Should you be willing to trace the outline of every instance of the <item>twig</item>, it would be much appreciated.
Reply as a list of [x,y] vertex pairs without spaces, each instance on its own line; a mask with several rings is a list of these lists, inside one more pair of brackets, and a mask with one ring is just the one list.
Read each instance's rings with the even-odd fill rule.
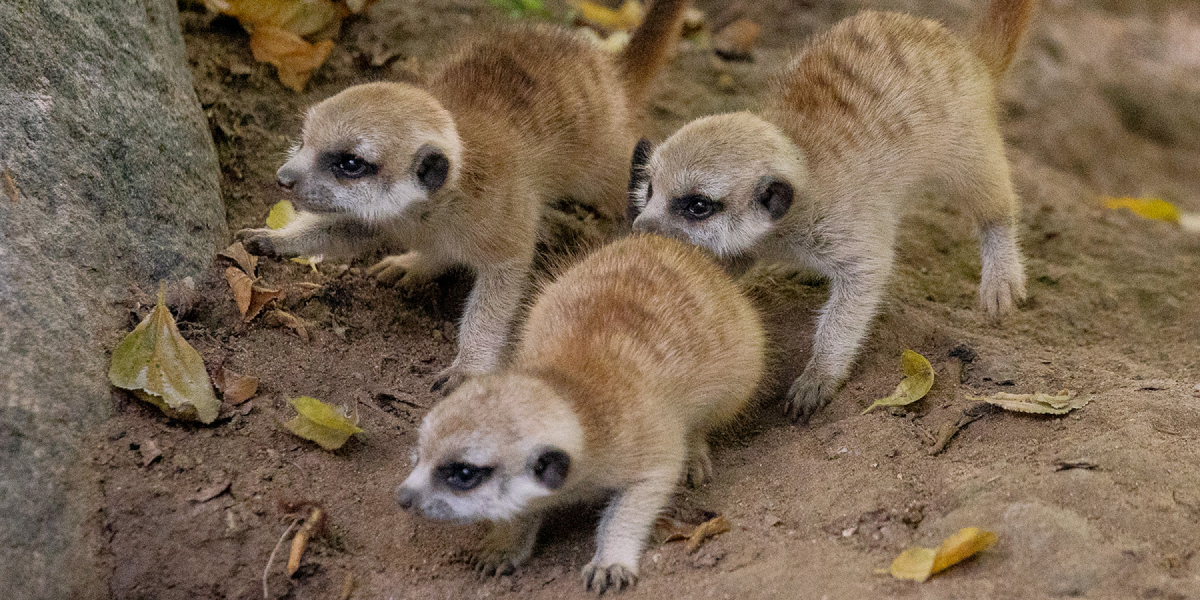
[[349,600],[354,590],[355,584],[354,576],[352,572],[347,572],[341,595],[339,596],[339,600]]
[[293,539],[288,564],[288,570],[289,576],[294,576],[298,569],[309,539],[323,525],[324,514],[320,507],[313,507],[303,526],[297,532]]
[[303,517],[295,517],[291,523],[281,536],[270,554],[263,573],[262,583],[263,589],[263,596],[264,600],[269,600],[268,574],[278,551],[287,537],[301,520]]

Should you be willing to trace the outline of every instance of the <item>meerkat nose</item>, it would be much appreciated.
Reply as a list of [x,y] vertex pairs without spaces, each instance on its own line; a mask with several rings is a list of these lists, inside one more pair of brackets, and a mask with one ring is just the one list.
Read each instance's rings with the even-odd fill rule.
[[294,179],[287,178],[286,179],[284,175],[280,174],[277,179],[278,185],[285,190],[292,190],[295,182]]
[[401,486],[397,490],[397,499],[400,506],[403,510],[411,510],[414,506],[418,497],[418,494],[415,490]]
[[277,171],[277,182],[280,187],[286,190],[292,190],[298,179],[298,174],[295,170],[290,169],[286,164]]

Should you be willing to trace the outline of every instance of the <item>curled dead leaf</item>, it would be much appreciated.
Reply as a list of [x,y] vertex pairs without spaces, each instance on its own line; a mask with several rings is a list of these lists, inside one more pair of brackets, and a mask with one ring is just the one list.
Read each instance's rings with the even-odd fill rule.
[[284,290],[263,288],[255,285],[252,279],[237,267],[227,267],[225,277],[231,288],[236,303],[245,322],[251,321],[270,301],[284,298]]
[[164,303],[165,286],[162,286],[154,309],[128,334],[114,347],[109,373],[109,380],[114,386],[132,391],[141,399],[157,406],[165,413],[175,418],[211,423],[218,415],[220,403],[216,398],[202,359],[199,354],[180,335],[174,319]]
[[890,396],[877,400],[860,414],[866,414],[878,406],[902,406],[910,404],[919,400],[927,394],[934,382],[934,372],[932,366],[926,358],[911,350],[905,349],[901,358],[903,371],[905,376]]
[[236,242],[218,253],[219,256],[233,260],[249,277],[254,277],[258,260],[258,257],[251,255],[245,248],[241,242]]
[[238,405],[252,398],[257,392],[259,381],[257,377],[243,375],[224,368],[219,368],[213,379],[218,390],[222,392],[223,399],[233,405]]
[[1027,394],[1015,394],[1000,392],[987,397],[967,396],[967,399],[986,402],[1010,411],[1040,414],[1048,414],[1061,415],[1082,407],[1090,402],[1090,396],[1078,396],[1068,390],[1061,390],[1056,394],[1039,393]]
[[335,450],[344,445],[351,435],[363,432],[347,415],[345,409],[337,409],[317,399],[305,396],[288,400],[298,413],[296,417],[284,424],[287,429],[298,436],[316,443],[326,450]]
[[997,540],[997,534],[974,527],[968,527],[960,530],[943,541],[936,550],[919,547],[905,549],[892,563],[890,573],[896,578],[923,582],[933,575],[978,553],[991,547]]
[[286,327],[293,330],[302,341],[306,343],[310,342],[310,336],[308,327],[304,321],[298,317],[286,311],[280,310],[275,310],[270,313],[269,325],[277,327]]
[[264,25],[255,27],[250,39],[250,48],[256,60],[274,65],[277,69],[280,82],[287,87],[298,92],[303,90],[313,71],[323,63],[334,46],[330,39],[315,44],[310,43],[295,33],[276,27]]
[[690,554],[696,552],[706,539],[731,531],[731,526],[727,519],[723,516],[718,516],[699,525],[687,538],[686,552]]

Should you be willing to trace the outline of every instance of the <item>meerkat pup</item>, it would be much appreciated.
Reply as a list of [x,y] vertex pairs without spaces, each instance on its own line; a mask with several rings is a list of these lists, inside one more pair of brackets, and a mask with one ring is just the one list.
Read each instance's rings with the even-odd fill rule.
[[553,507],[612,496],[598,526],[596,554],[583,571],[586,588],[597,592],[628,587],[637,580],[639,557],[654,522],[684,476],[697,485],[711,475],[707,434],[737,416],[751,397],[763,372],[764,335],[757,313],[707,251],[682,242],[658,236],[631,236],[594,252],[546,287],[536,300],[517,345],[512,364],[505,370],[470,380],[430,411],[420,427],[415,469],[396,490],[401,507],[438,519],[493,522],[475,565],[484,574],[508,574],[530,556],[544,512]]
[[649,84],[665,62],[678,37],[687,0],[656,0],[622,54],[613,56],[578,34],[546,25],[525,25],[494,32],[467,43],[436,70],[424,88],[397,83],[374,83],[351,87],[308,110],[301,139],[277,174],[279,185],[292,192],[301,216],[282,230],[250,229],[237,233],[252,253],[349,258],[379,247],[401,247],[407,253],[387,258],[372,269],[385,278],[415,281],[430,278],[457,264],[469,267],[476,277],[461,320],[458,357],[437,379],[433,388],[449,392],[468,375],[482,374],[499,366],[513,319],[527,285],[541,214],[548,202],[569,198],[593,207],[601,216],[619,222],[626,212],[629,156],[637,141],[636,122]]
[[997,121],[995,85],[1010,63],[1032,9],[1033,0],[993,0],[974,40],[958,38],[938,23],[901,14],[866,11],[844,20],[811,41],[777,80],[765,110],[707,117],[689,123],[652,151],[644,140],[634,152],[630,210],[635,230],[661,232],[707,247],[732,265],[763,261],[812,268],[830,280],[830,297],[818,316],[811,359],[788,393],[787,412],[793,419],[806,420],[829,401],[844,381],[878,307],[892,267],[897,226],[906,203],[919,201],[921,188],[932,183],[975,214],[981,237],[982,273],[979,296],[982,307],[996,318],[1025,297],[1025,277],[1016,231],[1019,210]]

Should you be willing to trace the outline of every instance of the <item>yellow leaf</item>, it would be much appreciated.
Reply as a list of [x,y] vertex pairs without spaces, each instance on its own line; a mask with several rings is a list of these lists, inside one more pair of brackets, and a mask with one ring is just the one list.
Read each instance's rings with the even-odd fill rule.
[[351,435],[363,432],[344,413],[317,399],[305,396],[292,399],[288,402],[296,409],[298,416],[285,423],[285,427],[296,435],[315,442],[326,450],[335,450],[344,445]]
[[302,36],[307,36],[320,33],[329,34],[336,32],[335,28],[350,11],[345,5],[328,0],[220,0],[216,2],[210,2],[210,6],[230,16],[237,18],[243,25],[252,30],[265,26],[273,27]]
[[934,371],[927,358],[907,348],[902,355],[902,368],[905,376],[890,396],[878,400],[860,414],[865,414],[878,406],[904,406],[917,401],[926,395],[934,383]]
[[211,423],[218,415],[220,403],[215,396],[201,357],[180,335],[174,320],[164,302],[164,292],[161,286],[157,305],[113,350],[109,379],[114,386],[133,391],[141,399],[157,406],[165,413],[175,418]]
[[318,255],[316,256],[307,256],[290,258],[289,260],[294,263],[310,267],[314,273],[319,272],[316,265],[323,261],[323,255]]
[[1159,198],[1107,197],[1104,202],[1107,208],[1116,210],[1127,209],[1135,214],[1144,218],[1165,221],[1173,223],[1179,223],[1181,214],[1178,208],[1169,202]]
[[997,540],[997,534],[974,527],[968,527],[960,530],[942,542],[936,550],[919,547],[905,549],[892,563],[890,573],[896,578],[923,582],[933,575],[978,553],[991,547]]
[[271,229],[281,229],[296,218],[296,212],[291,202],[287,200],[283,200],[273,205],[266,220],[267,227]]
[[1009,411],[1042,414],[1065,414],[1075,409],[1083,407],[1090,401],[1090,397],[1077,396],[1067,390],[1060,390],[1057,395],[1053,395],[1045,393],[1023,394],[1013,394],[1001,392],[988,397],[967,396],[967,399],[987,402]]
[[323,63],[333,47],[333,43],[330,39],[312,45],[297,34],[277,27],[264,25],[255,27],[250,39],[250,48],[256,60],[269,63],[277,67],[280,82],[297,92],[302,91],[313,71]]
[[623,31],[635,29],[641,22],[643,15],[643,9],[641,3],[634,0],[626,0],[618,10],[612,10],[600,4],[586,1],[575,2],[575,6],[579,11],[579,19],[585,23],[609,31]]

